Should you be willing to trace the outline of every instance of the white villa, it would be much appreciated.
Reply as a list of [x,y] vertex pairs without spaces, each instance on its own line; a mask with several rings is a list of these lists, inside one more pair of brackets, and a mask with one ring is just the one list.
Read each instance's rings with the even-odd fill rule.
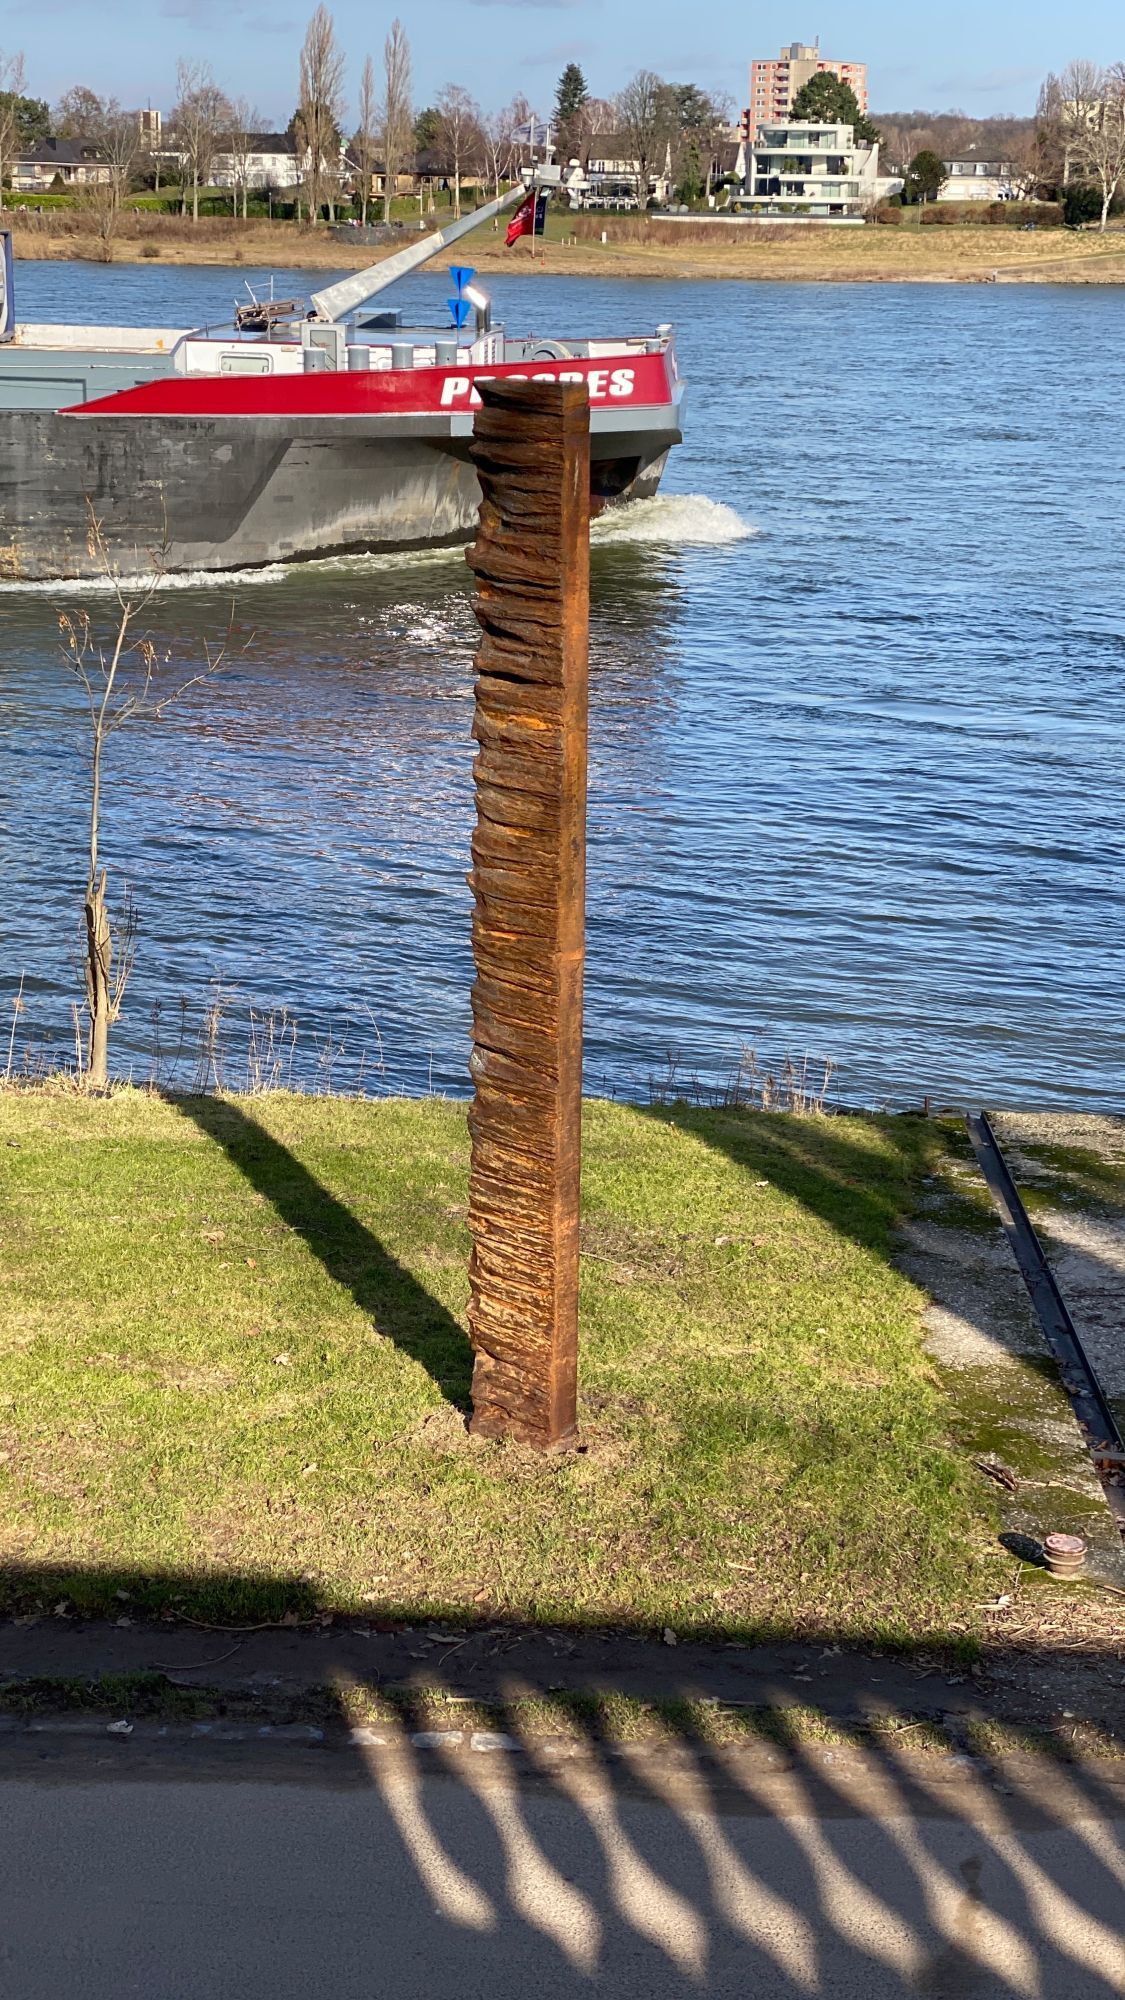
[[856,141],[851,124],[764,123],[747,153],[742,189],[733,196],[731,206],[747,214],[794,221],[811,220],[862,221],[883,191],[878,169],[879,144]]
[[971,157],[942,161],[947,178],[937,196],[938,201],[994,201],[1012,199],[1016,192],[1014,170],[1010,163],[999,161],[990,162]]
[[274,132],[248,134],[245,153],[217,152],[212,165],[211,180],[216,187],[228,188],[241,187],[244,179],[248,189],[293,190],[299,183],[303,175],[294,140],[288,134]]

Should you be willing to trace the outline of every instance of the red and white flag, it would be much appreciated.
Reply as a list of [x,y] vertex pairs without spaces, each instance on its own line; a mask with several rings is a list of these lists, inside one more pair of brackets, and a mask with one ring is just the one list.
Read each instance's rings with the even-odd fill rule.
[[536,213],[537,199],[536,192],[533,188],[527,195],[517,211],[508,227],[506,235],[506,247],[510,247],[521,237],[529,234],[534,236],[536,228]]

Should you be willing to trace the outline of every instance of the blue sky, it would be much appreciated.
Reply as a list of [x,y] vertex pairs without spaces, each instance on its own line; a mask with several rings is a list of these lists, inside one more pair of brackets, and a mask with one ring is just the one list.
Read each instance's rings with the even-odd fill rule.
[[[752,10],[731,0],[691,8],[681,0],[397,0],[414,49],[416,94],[424,102],[449,80],[465,84],[488,110],[523,90],[539,110],[548,108],[559,69],[571,57],[582,64],[594,94],[611,95],[640,66],[727,92],[742,105],[749,56],[775,54],[785,41],[820,38],[825,54],[868,62],[872,105],[884,110],[961,108],[974,115],[1032,110],[1041,76],[1077,55],[1107,61],[1125,56],[1125,25],[1118,0],[1089,0],[1071,25],[1064,9],[997,0],[990,6],[950,0],[929,19],[897,0],[859,0],[824,17],[772,0]],[[97,9],[86,0],[40,0],[33,6],[0,0],[0,50],[25,50],[30,89],[53,100],[66,86],[79,81],[131,103],[169,106],[178,54],[206,55],[229,92],[248,94],[267,120],[286,120],[294,103],[297,50],[313,0],[115,0]],[[378,56],[391,13],[354,0],[340,0],[333,13],[348,55],[351,90],[366,52]]]

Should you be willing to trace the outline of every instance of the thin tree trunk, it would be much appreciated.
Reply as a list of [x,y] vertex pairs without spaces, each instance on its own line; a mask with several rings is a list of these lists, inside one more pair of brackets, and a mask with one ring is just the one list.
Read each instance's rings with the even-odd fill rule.
[[199,217],[199,184],[197,175],[193,173],[192,202],[192,214],[193,222],[197,224]]
[[84,906],[87,945],[85,975],[87,1001],[90,1018],[88,1050],[88,1082],[95,1088],[105,1088],[108,1081],[108,1047],[111,1018],[111,976],[112,942],[109,921],[105,905],[107,873],[103,870],[97,883],[92,878],[88,886]]

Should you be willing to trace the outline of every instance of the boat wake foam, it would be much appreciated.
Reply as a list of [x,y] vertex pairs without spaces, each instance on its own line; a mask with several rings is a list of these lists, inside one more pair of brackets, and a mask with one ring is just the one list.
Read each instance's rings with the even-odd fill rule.
[[[730,546],[755,536],[759,530],[727,505],[698,494],[674,494],[633,501],[606,512],[591,525],[592,546],[647,545],[676,549]],[[462,547],[447,547],[314,558],[294,563],[273,563],[246,569],[170,572],[159,579],[159,591],[207,590],[221,592],[266,584],[285,584],[309,575],[338,573],[356,577],[386,569],[463,562]],[[0,582],[0,595],[23,594],[55,598],[119,590],[136,596],[151,586],[152,576],[141,573],[113,580],[101,577],[27,581],[8,579]]]
[[727,546],[752,538],[759,531],[731,507],[699,494],[667,494],[629,502],[600,516],[592,526],[591,537],[593,546],[624,543],[661,545],[674,548]]

